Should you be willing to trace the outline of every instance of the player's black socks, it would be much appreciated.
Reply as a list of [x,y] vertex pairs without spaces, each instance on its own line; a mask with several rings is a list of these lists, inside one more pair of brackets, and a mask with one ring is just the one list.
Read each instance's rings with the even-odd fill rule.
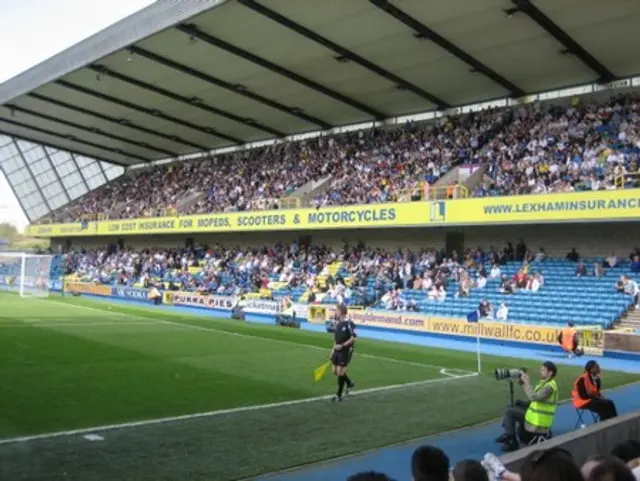
[[346,377],[347,376],[343,375],[342,376],[338,376],[338,386],[337,397],[340,398],[342,397],[344,389],[346,382]]
[[354,386],[352,381],[348,376],[347,374],[344,374],[345,381],[347,386],[350,387]]

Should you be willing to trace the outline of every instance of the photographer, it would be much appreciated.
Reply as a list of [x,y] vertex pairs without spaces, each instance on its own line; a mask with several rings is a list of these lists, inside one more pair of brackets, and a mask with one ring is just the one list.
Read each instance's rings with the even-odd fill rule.
[[519,446],[518,439],[526,443],[536,434],[550,434],[550,429],[553,423],[558,401],[558,387],[555,379],[557,372],[557,367],[551,362],[547,361],[540,367],[540,381],[533,387],[528,373],[520,369],[520,383],[529,401],[516,401],[515,405],[508,408],[505,412],[502,425],[505,431],[496,441],[503,444],[502,449],[507,452],[517,450]]
[[233,306],[232,307],[231,318],[235,320],[246,320],[246,316],[244,310],[247,304],[246,299],[244,295],[240,295],[235,297]]
[[577,329],[575,329],[573,322],[568,322],[567,327],[561,330],[558,335],[557,340],[563,350],[563,351],[567,353],[569,358],[582,355],[582,351],[579,347],[579,333]]
[[294,310],[292,301],[287,297],[285,297],[282,302],[281,309],[276,315],[276,324],[281,325],[292,327],[299,327],[298,322],[296,319],[296,314]]

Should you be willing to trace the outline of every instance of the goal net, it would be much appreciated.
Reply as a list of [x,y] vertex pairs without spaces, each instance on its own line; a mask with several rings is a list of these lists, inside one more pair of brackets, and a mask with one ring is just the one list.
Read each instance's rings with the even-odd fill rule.
[[49,291],[52,259],[52,255],[37,255],[26,253],[0,252],[0,289],[3,290],[17,293],[22,297],[48,297]]

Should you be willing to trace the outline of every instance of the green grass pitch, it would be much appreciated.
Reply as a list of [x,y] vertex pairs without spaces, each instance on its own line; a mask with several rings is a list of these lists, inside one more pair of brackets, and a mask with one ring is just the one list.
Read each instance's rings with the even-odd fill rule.
[[[316,384],[311,381],[311,371],[327,360],[331,340],[328,335],[182,313],[149,307],[107,303],[74,297],[26,300],[4,292],[0,297],[0,479],[102,480],[122,479],[151,480],[164,479],[233,481],[487,421],[500,416],[507,399],[507,387],[488,377],[496,367],[538,367],[536,362],[483,356],[483,376],[470,375],[476,368],[475,354],[360,339],[350,371],[360,393],[337,406],[320,397],[334,393],[335,382],[331,376]],[[580,368],[560,367],[559,384],[566,395]],[[637,376],[608,371],[607,388],[635,381]],[[97,427],[89,431],[55,436],[32,436]],[[88,433],[100,435],[100,439],[92,442],[84,437]],[[106,430],[98,426],[135,423]],[[340,420],[348,420],[349,429],[339,429]],[[28,436],[19,443],[13,439]]]

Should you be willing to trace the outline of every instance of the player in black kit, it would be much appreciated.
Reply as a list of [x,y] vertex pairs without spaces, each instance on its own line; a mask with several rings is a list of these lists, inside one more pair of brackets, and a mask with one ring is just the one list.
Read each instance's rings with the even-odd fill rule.
[[356,339],[357,338],[353,322],[347,319],[347,310],[345,305],[338,306],[338,321],[335,327],[334,344],[331,355],[332,371],[337,378],[338,388],[336,395],[331,399],[334,401],[341,401],[343,394],[348,394],[355,385],[347,375],[347,367],[351,360]]

